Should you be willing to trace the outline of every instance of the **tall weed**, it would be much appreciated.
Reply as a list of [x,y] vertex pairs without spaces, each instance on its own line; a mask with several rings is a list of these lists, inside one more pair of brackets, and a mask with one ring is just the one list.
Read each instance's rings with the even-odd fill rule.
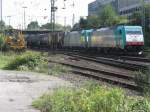
[[37,100],[33,102],[33,106],[38,109],[42,111],[40,112],[135,112],[139,111],[150,112],[150,100],[146,99],[142,99],[127,97],[121,89],[115,88],[110,89],[97,85],[93,86],[93,83],[91,87],[90,87],[79,89],[60,89],[56,91],[52,94],[46,94],[41,97]]
[[4,69],[13,70],[17,70],[30,71],[43,72],[47,72],[48,68],[48,63],[44,57],[39,53],[35,52],[28,52],[27,50],[27,52],[19,54],[20,55],[16,55],[16,57],[7,64],[4,68]]
[[146,95],[149,95],[150,97],[150,68],[147,69],[147,70],[140,72],[142,71],[137,72],[136,75],[135,82],[136,82],[138,86],[142,88],[142,92]]
[[56,64],[55,64],[51,67],[50,68],[48,72],[49,75],[55,75],[56,76],[61,74],[62,73],[67,73],[69,70],[69,68],[62,65]]

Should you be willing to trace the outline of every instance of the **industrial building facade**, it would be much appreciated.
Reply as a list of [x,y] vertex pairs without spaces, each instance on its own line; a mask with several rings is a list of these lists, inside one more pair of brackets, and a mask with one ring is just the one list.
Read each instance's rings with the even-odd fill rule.
[[129,16],[134,12],[142,10],[142,5],[145,4],[150,4],[150,0],[97,0],[93,2],[88,5],[88,13],[89,17],[91,15],[96,15],[100,13],[101,10],[102,12],[103,7],[108,4],[111,4],[119,15],[124,15]]

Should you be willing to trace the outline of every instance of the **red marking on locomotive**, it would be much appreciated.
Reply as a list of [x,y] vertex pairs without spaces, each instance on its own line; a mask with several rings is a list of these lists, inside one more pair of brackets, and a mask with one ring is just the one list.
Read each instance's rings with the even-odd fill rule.
[[131,46],[133,46],[142,45],[140,46],[144,45],[144,42],[127,42],[126,45]]

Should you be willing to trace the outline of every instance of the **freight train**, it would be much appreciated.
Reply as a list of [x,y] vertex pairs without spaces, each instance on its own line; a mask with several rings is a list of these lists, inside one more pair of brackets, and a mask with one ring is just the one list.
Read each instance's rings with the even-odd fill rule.
[[24,34],[27,36],[25,36],[27,43],[27,47],[30,48],[34,48],[32,47],[37,48],[60,48],[58,49],[62,48],[63,44],[63,38],[65,37],[64,33],[65,35],[65,32],[58,31],[52,32],[47,32],[43,31],[46,33],[34,33]]
[[75,49],[86,50],[99,51],[107,53],[109,53],[113,51],[118,52],[135,52],[141,54],[142,54],[142,48],[144,45],[144,38],[141,26],[125,26],[119,25],[121,26],[112,27],[108,27],[96,29],[86,30],[77,31],[63,32],[55,32],[47,33],[39,35],[29,35],[26,40],[27,40],[28,47],[36,47],[34,46],[41,47],[51,47],[67,49]]

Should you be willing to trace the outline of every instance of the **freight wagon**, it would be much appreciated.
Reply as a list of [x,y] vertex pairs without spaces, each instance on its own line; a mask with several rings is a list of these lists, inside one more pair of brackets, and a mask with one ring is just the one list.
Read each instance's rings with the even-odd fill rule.
[[62,48],[63,41],[64,35],[66,33],[59,31],[61,32],[49,32],[41,33],[37,33],[33,34],[35,33],[26,34],[26,36],[27,46],[33,48],[53,48],[51,49],[56,48]]

